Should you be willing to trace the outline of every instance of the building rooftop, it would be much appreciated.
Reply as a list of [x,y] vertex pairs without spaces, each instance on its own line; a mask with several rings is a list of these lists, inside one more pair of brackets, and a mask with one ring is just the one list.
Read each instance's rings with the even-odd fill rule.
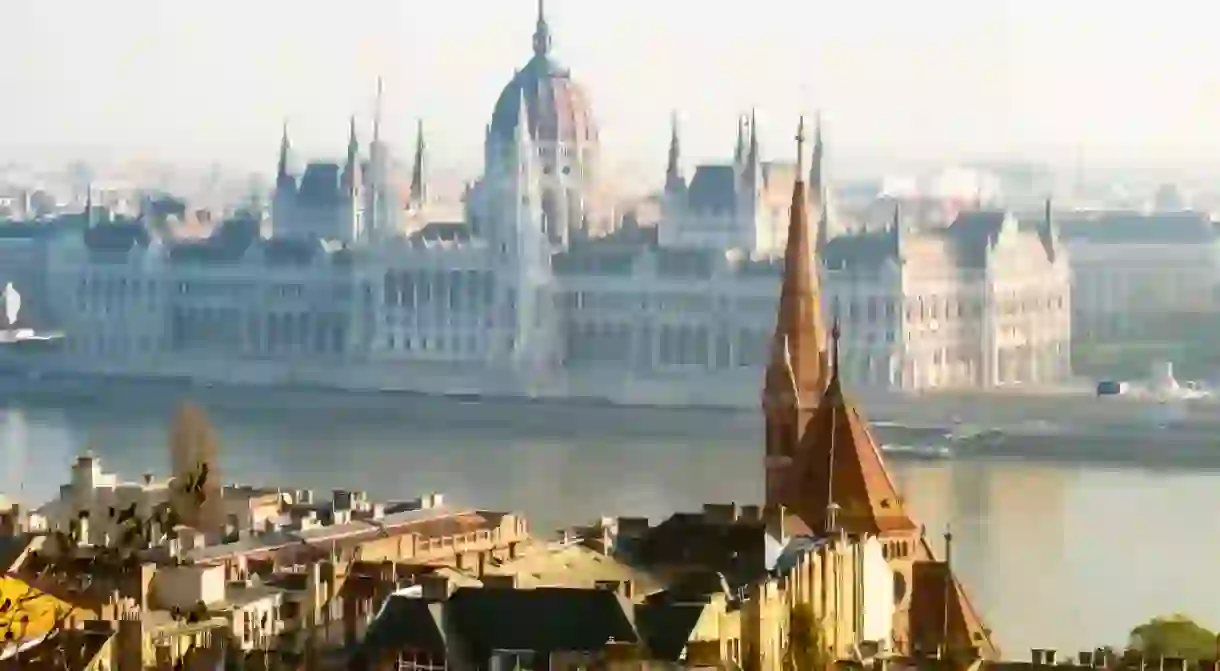
[[500,563],[488,568],[491,573],[515,576],[520,587],[568,587],[591,588],[607,582],[632,582],[635,593],[642,595],[657,591],[664,588],[662,580],[643,569],[635,568],[602,553],[579,544],[545,543],[540,542],[522,549],[518,558]]
[[190,561],[204,563],[222,561],[236,556],[271,552],[295,545],[319,545],[334,542],[357,542],[383,535],[414,533],[429,537],[451,535],[471,526],[484,526],[498,522],[504,514],[469,510],[457,510],[447,507],[413,510],[387,515],[379,519],[356,520],[342,524],[316,527],[301,531],[284,530],[271,532],[229,543],[190,550],[185,557]]

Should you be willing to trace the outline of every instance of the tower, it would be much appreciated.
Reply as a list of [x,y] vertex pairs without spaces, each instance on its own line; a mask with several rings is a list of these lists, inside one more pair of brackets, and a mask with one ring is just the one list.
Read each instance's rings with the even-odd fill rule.
[[[797,136],[798,164],[791,202],[781,291],[777,320],[771,346],[771,356],[765,373],[762,400],[765,422],[767,504],[779,504],[785,477],[807,425],[818,405],[827,384],[826,336],[821,307],[821,295],[806,210],[807,199],[803,173],[804,123],[802,118]],[[755,138],[751,143],[750,155],[757,157],[757,147]]]

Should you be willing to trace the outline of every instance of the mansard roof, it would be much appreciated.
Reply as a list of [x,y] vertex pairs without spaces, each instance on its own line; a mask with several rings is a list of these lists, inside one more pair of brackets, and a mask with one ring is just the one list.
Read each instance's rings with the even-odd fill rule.
[[116,253],[123,253],[128,252],[138,247],[148,247],[151,242],[152,237],[147,228],[140,222],[115,222],[96,225],[85,229],[83,236],[86,247],[93,252]]
[[733,211],[737,208],[737,175],[735,167],[731,165],[703,165],[697,167],[688,188],[687,207],[693,210],[718,212]]
[[1061,216],[1058,223],[1062,239],[1103,244],[1204,244],[1215,243],[1220,237],[1220,231],[1207,213],[1194,211],[1150,213],[1127,211],[1111,211],[1107,212],[1075,212]]
[[272,265],[308,265],[321,253],[325,251],[322,240],[314,238],[273,238],[263,242],[261,246],[264,261]]
[[654,252],[657,272],[660,276],[707,278],[712,276],[718,264],[723,262],[724,251],[720,250],[701,249],[657,248]]
[[473,235],[471,228],[466,222],[433,222],[427,224],[410,236],[413,239],[425,241],[465,241],[471,239]]
[[337,163],[329,162],[317,162],[308,164],[301,179],[297,198],[302,205],[330,205],[342,202],[346,197],[346,193],[343,183],[343,167]]
[[821,253],[823,265],[829,270],[846,270],[851,271],[862,270],[873,271],[888,261],[899,257],[898,239],[891,230],[881,230],[846,234],[830,238]]

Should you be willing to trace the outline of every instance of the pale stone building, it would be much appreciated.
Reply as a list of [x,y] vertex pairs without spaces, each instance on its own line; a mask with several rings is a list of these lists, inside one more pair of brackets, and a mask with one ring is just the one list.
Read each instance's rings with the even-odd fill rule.
[[1073,281],[1073,335],[1079,354],[1084,358],[1092,348],[1137,343],[1158,343],[1174,346],[1205,341],[1210,335],[1217,310],[1217,287],[1220,280],[1220,231],[1207,213],[1184,211],[1146,214],[1138,212],[1067,213],[1061,216],[1062,237],[1070,252]]

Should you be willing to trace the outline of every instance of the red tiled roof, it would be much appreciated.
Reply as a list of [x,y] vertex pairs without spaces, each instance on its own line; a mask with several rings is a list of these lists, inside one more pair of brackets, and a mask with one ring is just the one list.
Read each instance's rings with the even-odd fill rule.
[[839,508],[837,516],[838,527],[850,533],[881,534],[902,531],[913,531],[917,528],[906,512],[905,505],[890,475],[867,422],[853,404],[846,400],[836,371],[819,406],[805,431],[788,480],[785,498],[795,514],[799,515],[811,529],[826,530],[827,508],[832,499]]

